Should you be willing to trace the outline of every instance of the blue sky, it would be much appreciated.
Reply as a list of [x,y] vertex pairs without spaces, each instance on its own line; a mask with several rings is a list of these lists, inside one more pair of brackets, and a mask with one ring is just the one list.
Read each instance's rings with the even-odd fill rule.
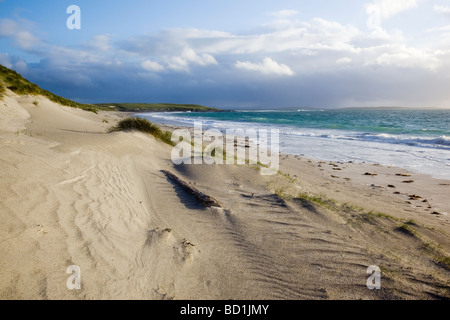
[[[89,103],[108,102],[155,102],[194,103],[226,108],[342,107],[381,106],[450,107],[450,0],[327,0],[305,1],[230,0],[226,1],[200,0],[180,1],[118,0],[114,1],[60,0],[25,1],[21,0],[0,0],[0,64],[12,68],[44,88],[77,101]],[[81,8],[81,30],[69,30],[65,23],[70,16],[66,11],[71,4]]]

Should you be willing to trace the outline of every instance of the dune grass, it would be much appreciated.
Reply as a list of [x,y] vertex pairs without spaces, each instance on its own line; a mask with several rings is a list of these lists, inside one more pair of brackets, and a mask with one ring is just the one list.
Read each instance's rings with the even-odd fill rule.
[[337,202],[335,200],[327,198],[326,196],[322,195],[315,195],[307,193],[301,193],[296,197],[299,199],[310,202],[330,210],[335,210],[337,206]]
[[31,82],[24,78],[18,73],[1,65],[0,66],[0,98],[6,93],[6,88],[10,90],[19,95],[30,95],[34,96],[41,95],[46,97],[53,102],[61,104],[61,105],[70,107],[77,108],[92,112],[97,113],[100,108],[94,105],[78,103],[54,94],[41,88],[37,85]]
[[404,223],[403,224],[395,229],[395,230],[404,234],[408,236],[415,237],[417,237],[418,236],[416,230],[413,229],[410,224]]
[[127,118],[122,120],[118,122],[116,126],[115,126],[109,130],[110,132],[125,131],[138,131],[152,135],[156,138],[172,146],[175,144],[171,140],[171,136],[172,136],[171,132],[162,130],[157,126],[145,119],[134,117],[136,118]]
[[0,98],[3,97],[3,96],[5,92],[5,88],[4,84],[0,81]]

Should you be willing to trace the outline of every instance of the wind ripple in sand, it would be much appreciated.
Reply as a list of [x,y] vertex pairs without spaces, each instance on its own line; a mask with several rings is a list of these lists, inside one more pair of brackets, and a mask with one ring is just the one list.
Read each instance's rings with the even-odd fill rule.
[[[365,286],[367,266],[374,264],[373,253],[367,250],[371,245],[370,237],[346,224],[331,211],[299,201],[285,201],[267,190],[261,193],[242,182],[225,186],[230,192],[224,195],[223,186],[198,183],[198,190],[207,190],[230,210],[203,207],[181,188],[169,182],[160,170],[164,164],[137,160],[131,155],[114,155],[106,148],[87,149],[75,154],[49,150],[47,146],[38,152],[39,156],[28,154],[26,148],[21,150],[22,164],[13,166],[13,156],[0,156],[0,160],[11,170],[9,200],[0,204],[7,222],[1,228],[10,238],[2,237],[2,251],[9,253],[3,260],[20,261],[24,255],[28,259],[20,270],[9,267],[5,271],[11,273],[5,290],[0,297],[102,299],[317,299],[376,297]],[[66,267],[73,264],[81,266],[83,289],[78,292],[69,292],[65,287]],[[33,178],[20,174],[21,166],[29,166],[32,162],[35,169]],[[403,295],[414,296],[413,290],[405,289],[405,293],[385,291],[384,296],[398,297]],[[35,274],[29,288],[21,285],[28,274]],[[418,273],[405,273],[400,281],[412,281]],[[23,242],[28,244],[15,252],[7,249]],[[15,202],[27,193],[30,199],[21,202],[19,208]],[[39,175],[51,178],[40,183]],[[384,283],[390,284],[394,281],[387,277]],[[417,281],[425,281],[420,273]],[[394,263],[393,271],[399,269]]]
[[75,182],[79,181],[77,180],[85,179],[86,177],[86,175],[81,175],[83,176],[74,177],[76,178],[66,180],[60,183],[59,185],[63,185],[68,184]]

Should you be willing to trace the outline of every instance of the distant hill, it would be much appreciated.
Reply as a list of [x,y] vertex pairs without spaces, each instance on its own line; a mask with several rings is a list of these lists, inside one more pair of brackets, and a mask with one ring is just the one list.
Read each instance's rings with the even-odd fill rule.
[[41,95],[56,103],[67,106],[97,113],[100,110],[111,110],[127,112],[142,112],[185,111],[205,112],[208,111],[220,111],[220,110],[199,105],[187,104],[178,104],[158,103],[154,104],[146,103],[114,103],[92,104],[81,104],[54,94],[41,88],[37,85],[24,78],[18,73],[0,64],[0,98],[5,94],[6,88],[19,95]]
[[103,109],[114,109],[118,111],[129,112],[166,112],[185,111],[202,112],[206,112],[221,111],[221,110],[200,105],[190,104],[181,104],[159,103],[104,103],[100,104],[95,104]]
[[3,96],[7,88],[15,93],[19,95],[41,95],[46,97],[53,102],[58,103],[64,106],[67,106],[97,113],[100,108],[94,105],[88,104],[84,104],[78,103],[54,94],[41,88],[37,85],[31,82],[24,78],[18,73],[1,65],[0,66],[0,98]]

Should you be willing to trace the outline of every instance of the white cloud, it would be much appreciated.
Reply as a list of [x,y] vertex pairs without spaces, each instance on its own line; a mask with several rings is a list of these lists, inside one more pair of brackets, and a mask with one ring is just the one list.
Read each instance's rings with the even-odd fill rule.
[[104,34],[102,35],[98,35],[94,37],[90,44],[91,44],[91,47],[97,50],[104,51],[110,50],[111,48],[110,41],[110,37],[108,34]]
[[205,53],[201,54],[197,54],[193,49],[189,48],[184,48],[180,56],[173,56],[167,59],[168,66],[171,70],[189,72],[190,70],[189,66],[192,64],[201,66],[214,65],[219,64],[216,60],[212,55]]
[[417,6],[419,0],[374,0],[372,3],[366,4],[366,11],[369,16],[367,22],[368,28],[372,30],[381,28],[382,21],[392,17],[400,13]]
[[[278,103],[281,90],[287,104],[305,99],[304,103],[337,105],[337,100],[351,97],[359,102],[368,99],[391,99],[398,101],[405,99],[416,102],[409,92],[423,91],[421,86],[436,83],[444,87],[442,79],[448,79],[450,67],[450,44],[446,33],[450,33],[450,26],[426,25],[437,28],[427,30],[437,33],[430,35],[430,43],[416,40],[426,36],[391,29],[385,30],[381,27],[384,21],[416,5],[422,1],[398,0],[387,1],[377,0],[365,0],[370,3],[366,7],[372,29],[363,31],[354,26],[324,19],[319,17],[301,21],[294,11],[284,10],[272,15],[284,21],[270,25],[264,25],[250,33],[235,33],[212,30],[188,29],[167,29],[147,35],[133,35],[119,42],[111,40],[113,36],[106,34],[98,35],[84,45],[66,47],[42,41],[34,37],[35,29],[12,20],[0,19],[0,36],[13,40],[11,46],[17,48],[30,48],[27,52],[38,58],[40,62],[27,70],[28,74],[35,74],[34,78],[54,84],[74,84],[85,87],[89,84],[110,82],[113,89],[118,79],[127,79],[127,86],[131,93],[135,91],[132,75],[139,75],[139,80],[159,86],[153,93],[152,99],[160,100],[164,93],[171,94],[176,87],[181,97],[189,97],[195,91],[199,100],[213,96],[218,102],[244,98],[256,103],[263,101],[265,104]],[[242,91],[251,78],[262,78],[253,86],[261,92],[261,97],[224,94],[224,87]],[[0,63],[17,68],[25,68],[27,64],[0,52]],[[316,94],[315,88],[334,88],[326,94]],[[435,12],[446,13],[445,7],[436,6]],[[433,91],[448,96],[448,92],[440,88]],[[112,76],[106,80],[101,77],[105,70]],[[268,75],[283,76],[272,82]],[[429,14],[436,16],[430,3],[428,7]],[[401,83],[403,89],[388,91]],[[189,76],[180,75],[176,72],[190,72]],[[96,100],[98,91],[91,93]],[[206,85],[205,78],[211,79]]]
[[270,58],[265,58],[262,63],[252,63],[248,61],[244,62],[238,61],[235,63],[235,67],[239,69],[249,70],[252,71],[257,71],[266,74],[284,75],[291,76],[295,74],[288,66],[284,64],[280,64]]
[[276,12],[272,12],[269,14],[279,19],[288,18],[297,15],[299,12],[295,10],[281,10]]
[[449,15],[450,13],[450,7],[447,7],[439,5],[436,5],[433,7],[435,12],[446,15]]
[[13,69],[19,72],[19,73],[23,73],[27,71],[28,67],[27,63],[24,60],[17,57],[12,57],[7,53],[0,53],[0,64],[8,68]]
[[23,73],[27,71],[28,67],[27,63],[23,60],[21,59],[17,61],[14,66],[14,69],[20,73]]
[[338,23],[319,18],[315,18],[308,22],[296,21],[291,23],[283,28],[277,28],[265,32],[246,35],[237,35],[226,33],[221,33],[208,37],[202,35],[202,32],[197,30],[195,35],[191,33],[189,37],[183,35],[183,30],[177,30],[178,36],[173,35],[175,44],[169,43],[167,38],[164,39],[170,51],[170,46],[176,46],[180,43],[184,43],[189,46],[195,48],[196,52],[200,52],[210,54],[242,54],[265,53],[275,53],[300,50],[323,49],[338,50],[350,48],[349,42],[360,33],[357,28],[350,26],[344,26]]
[[24,49],[30,49],[40,44],[41,41],[36,37],[26,30],[22,29],[20,25],[16,22],[12,20],[8,19],[0,19],[0,38],[3,37],[8,38],[12,38],[17,45]]
[[168,64],[168,68],[177,71],[181,71],[188,72],[190,71],[188,63],[186,60],[178,56],[177,56],[169,58],[167,64]]
[[189,48],[185,48],[182,53],[181,57],[187,61],[198,65],[204,66],[214,64],[218,64],[216,60],[212,55],[208,54],[202,54],[200,55],[196,53],[193,49]]
[[352,59],[348,57],[343,57],[345,58],[341,58],[337,60],[336,61],[337,64],[348,64],[352,62]]
[[374,59],[366,60],[366,65],[376,65],[388,67],[396,67],[420,70],[420,69],[433,72],[437,72],[441,66],[445,63],[446,57],[449,53],[441,50],[435,50],[435,51],[410,47],[403,45],[389,45],[376,48],[372,48],[366,51],[366,57],[373,56]]
[[[247,70],[257,73],[293,76],[297,72],[303,74],[317,74],[329,71],[338,70],[343,67],[349,70],[364,69],[370,66],[377,66],[394,69],[398,67],[434,73],[440,72],[440,67],[446,65],[447,56],[438,53],[437,48],[425,50],[423,45],[406,45],[408,40],[401,30],[392,30],[386,31],[381,28],[364,33],[351,25],[343,25],[335,21],[331,21],[321,18],[314,18],[308,21],[292,20],[290,24],[281,29],[264,28],[258,33],[243,35],[208,30],[190,29],[170,29],[147,37],[147,39],[135,38],[121,47],[143,57],[154,57],[166,69],[182,72],[190,72],[193,65],[204,66],[218,64],[215,57],[219,57],[223,67],[231,64],[237,70]],[[403,2],[403,6],[391,5],[383,1],[373,1],[380,4],[381,17],[391,17],[412,6],[414,2]],[[260,61],[261,57],[271,57]],[[140,45],[136,50],[135,43]]]
[[447,33],[446,34],[445,36],[448,37],[450,34],[450,25],[445,25],[447,26],[440,27],[430,28],[424,31],[429,32]]
[[145,60],[141,65],[143,69],[147,70],[148,71],[155,72],[159,72],[164,70],[164,67],[160,64],[156,62],[149,60]]
[[0,53],[0,64],[8,68],[12,68],[13,65],[12,64],[11,58],[8,53]]
[[51,65],[56,66],[74,66],[78,65],[99,64],[109,64],[105,56],[96,54],[93,52],[86,50],[81,50],[69,48],[61,46],[53,46],[48,48],[44,53],[41,53],[41,57],[47,60]]

